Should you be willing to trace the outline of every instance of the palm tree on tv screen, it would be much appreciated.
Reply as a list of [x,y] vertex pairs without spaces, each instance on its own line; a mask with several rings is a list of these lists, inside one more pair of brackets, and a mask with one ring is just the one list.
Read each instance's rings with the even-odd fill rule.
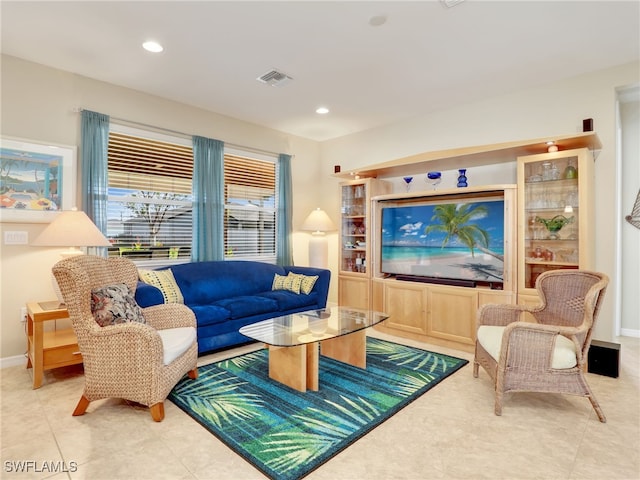
[[425,234],[435,231],[446,233],[442,243],[442,248],[446,247],[453,239],[457,238],[460,242],[468,247],[473,258],[475,251],[475,247],[494,256],[498,256],[487,250],[489,243],[489,233],[478,225],[469,222],[473,220],[484,218],[488,215],[488,210],[486,206],[482,205],[476,205],[469,203],[462,204],[444,204],[435,206],[433,215],[430,219],[439,223],[432,223],[425,228]]

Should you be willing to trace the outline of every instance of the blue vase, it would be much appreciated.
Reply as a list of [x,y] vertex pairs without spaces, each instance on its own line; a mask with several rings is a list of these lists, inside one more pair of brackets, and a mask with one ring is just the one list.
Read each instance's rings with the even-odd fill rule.
[[468,186],[466,174],[466,169],[459,169],[459,174],[458,178],[457,187],[466,187]]

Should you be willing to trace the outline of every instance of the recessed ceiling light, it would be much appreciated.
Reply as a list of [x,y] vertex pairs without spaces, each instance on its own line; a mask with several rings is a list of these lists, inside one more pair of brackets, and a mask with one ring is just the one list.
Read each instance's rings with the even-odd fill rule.
[[144,49],[150,52],[154,53],[158,53],[163,51],[163,46],[158,43],[154,41],[147,41],[142,44]]
[[375,27],[380,26],[386,23],[387,19],[388,18],[384,15],[376,15],[378,16],[374,16],[369,19],[369,23],[370,25]]
[[321,114],[325,114],[329,113],[329,109],[326,107],[319,107],[316,109],[316,113]]

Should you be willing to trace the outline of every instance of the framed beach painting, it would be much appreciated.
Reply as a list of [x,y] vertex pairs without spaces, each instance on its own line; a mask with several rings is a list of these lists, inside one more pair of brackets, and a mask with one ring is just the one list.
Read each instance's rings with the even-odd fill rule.
[[0,221],[19,223],[48,223],[54,219],[58,211],[71,209],[75,203],[76,147],[41,143],[21,139],[2,137],[0,141]]

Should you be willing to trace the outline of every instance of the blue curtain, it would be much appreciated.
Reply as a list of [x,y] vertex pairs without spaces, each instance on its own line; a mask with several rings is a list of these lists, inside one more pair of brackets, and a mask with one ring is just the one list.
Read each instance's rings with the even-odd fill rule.
[[278,207],[277,216],[276,262],[278,265],[285,266],[293,265],[293,259],[291,238],[292,226],[292,188],[291,165],[291,155],[284,154],[280,154],[278,158],[278,182],[279,186],[277,203]]
[[193,237],[192,260],[197,261],[224,260],[224,168],[223,164],[224,146],[223,141],[194,136],[193,141],[194,168],[193,179]]
[[109,116],[95,112],[85,110],[81,111],[81,163],[82,177],[81,181],[82,197],[82,209],[93,221],[102,233],[107,234],[107,206],[108,184],[108,162]]

